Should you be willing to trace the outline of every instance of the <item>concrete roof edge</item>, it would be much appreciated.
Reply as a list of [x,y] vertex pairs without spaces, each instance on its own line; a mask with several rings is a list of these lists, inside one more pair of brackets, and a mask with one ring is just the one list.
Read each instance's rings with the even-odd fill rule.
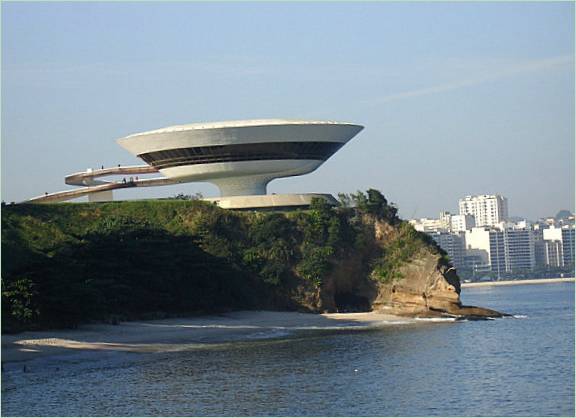
[[191,130],[201,130],[225,128],[236,128],[247,127],[293,125],[331,125],[354,126],[364,129],[362,125],[347,122],[343,122],[320,120],[277,119],[254,119],[250,120],[237,120],[213,122],[204,122],[170,126],[163,128],[129,135],[121,139],[145,135],[176,132]]

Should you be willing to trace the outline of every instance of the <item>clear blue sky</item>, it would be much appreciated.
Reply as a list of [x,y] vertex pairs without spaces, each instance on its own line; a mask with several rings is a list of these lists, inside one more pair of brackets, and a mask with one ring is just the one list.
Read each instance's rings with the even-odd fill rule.
[[[114,142],[117,138],[136,132],[177,124],[234,119],[271,118],[332,119],[364,124],[365,130],[311,175],[272,181],[268,192],[349,192],[375,187],[399,205],[403,217],[437,216],[439,210],[457,210],[457,199],[467,194],[500,193],[508,197],[511,214],[533,218],[555,214],[560,208],[574,210],[574,4],[567,3],[159,3],[2,3],[2,200],[14,201],[71,187],[63,184],[64,175],[91,167],[141,163]],[[183,185],[116,192],[116,197],[128,199],[200,192],[213,197],[218,189],[204,182]]]

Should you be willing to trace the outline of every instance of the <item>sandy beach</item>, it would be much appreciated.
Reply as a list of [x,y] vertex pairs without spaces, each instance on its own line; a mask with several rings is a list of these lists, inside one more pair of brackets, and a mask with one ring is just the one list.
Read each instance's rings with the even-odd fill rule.
[[532,285],[541,284],[560,283],[575,282],[575,278],[553,278],[549,279],[540,279],[518,280],[494,281],[483,282],[463,283],[461,285],[462,288],[484,287],[491,286],[497,286],[520,285],[530,284]]
[[[84,325],[75,330],[57,330],[26,332],[13,335],[2,335],[2,365],[11,363],[84,352],[127,352],[142,353],[179,351],[225,343],[284,337],[299,331],[356,328],[372,328],[416,322],[418,320],[381,313],[349,313],[315,314],[292,312],[258,311],[241,311],[215,315],[157,320],[123,322],[117,325],[99,324]],[[492,282],[462,283],[463,288],[511,285],[574,282],[574,278],[559,278]]]
[[141,353],[179,351],[210,345],[240,341],[248,341],[286,336],[294,332],[307,330],[380,327],[415,322],[411,319],[380,313],[360,313],[314,314],[291,312],[249,311],[241,311],[217,315],[185,318],[177,318],[162,320],[126,322],[115,325],[86,325],[74,330],[62,330],[29,332],[2,336],[2,365],[47,357],[81,353],[110,351]]

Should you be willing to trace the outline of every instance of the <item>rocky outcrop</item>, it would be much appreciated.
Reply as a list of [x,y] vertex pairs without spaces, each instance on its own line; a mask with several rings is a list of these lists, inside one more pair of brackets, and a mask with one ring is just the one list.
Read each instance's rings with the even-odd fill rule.
[[374,283],[377,289],[377,295],[372,304],[373,310],[400,315],[424,317],[452,316],[476,319],[505,316],[505,314],[489,309],[470,306],[462,306],[460,298],[460,282],[454,268],[444,264],[442,257],[427,251],[401,268],[402,278],[389,283]]
[[444,316],[474,319],[481,319],[506,316],[507,315],[490,309],[471,306],[463,306],[460,299],[460,281],[456,271],[433,246],[426,246],[415,256],[399,268],[397,278],[383,282],[372,277],[370,267],[377,248],[383,248],[389,241],[397,238],[397,232],[394,227],[384,222],[372,221],[374,229],[374,243],[362,254],[351,254],[336,261],[332,274],[325,280],[320,292],[309,301],[312,310],[330,311],[375,311],[414,317],[440,317]]
[[421,314],[430,311],[447,311],[460,304],[459,292],[460,288],[459,281],[450,267],[439,266],[439,256],[428,253],[424,253],[401,268],[400,273],[401,279],[397,279],[387,283],[374,282],[379,292],[372,304],[374,310],[387,310],[394,313],[409,314]]
[[[429,244],[408,262],[401,266],[398,273],[399,278],[387,282],[373,281],[378,293],[371,303],[373,311],[383,311],[399,315],[428,317],[445,316],[465,317],[471,319],[477,319],[506,316],[507,315],[490,309],[470,306],[463,306],[460,299],[460,280],[454,267],[450,265],[438,250]],[[374,237],[377,243],[384,246],[386,241],[395,239],[396,230],[388,223],[375,221],[374,226]]]

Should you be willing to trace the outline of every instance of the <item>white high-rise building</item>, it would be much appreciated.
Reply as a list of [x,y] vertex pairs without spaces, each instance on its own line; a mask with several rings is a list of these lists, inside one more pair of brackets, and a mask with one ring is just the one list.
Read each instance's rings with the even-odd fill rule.
[[499,229],[495,228],[479,227],[466,231],[465,235],[466,255],[470,256],[474,256],[480,260],[480,264],[499,276],[504,273],[524,272],[531,271],[535,266],[534,236],[531,228],[509,227],[505,227],[502,223]]
[[503,230],[504,236],[505,252],[506,270],[509,272],[527,272],[533,270],[536,264],[535,259],[535,250],[534,235],[531,228],[514,227],[512,228],[506,228]]
[[474,269],[486,271],[491,271],[497,273],[498,277],[506,271],[504,258],[505,254],[503,242],[503,235],[501,231],[491,229],[482,227],[476,227],[465,232],[465,240],[466,256],[476,259]]
[[500,195],[477,195],[473,196],[467,196],[464,198],[459,200],[459,211],[460,215],[474,215],[476,227],[489,226],[494,226],[505,221],[508,217],[508,203],[506,198]]
[[450,219],[450,228],[452,232],[463,232],[472,228],[476,226],[475,219],[473,215],[452,215]]
[[575,227],[566,225],[561,228],[559,228],[552,226],[543,230],[544,252],[545,264],[554,267],[562,267],[574,265],[575,251]]

